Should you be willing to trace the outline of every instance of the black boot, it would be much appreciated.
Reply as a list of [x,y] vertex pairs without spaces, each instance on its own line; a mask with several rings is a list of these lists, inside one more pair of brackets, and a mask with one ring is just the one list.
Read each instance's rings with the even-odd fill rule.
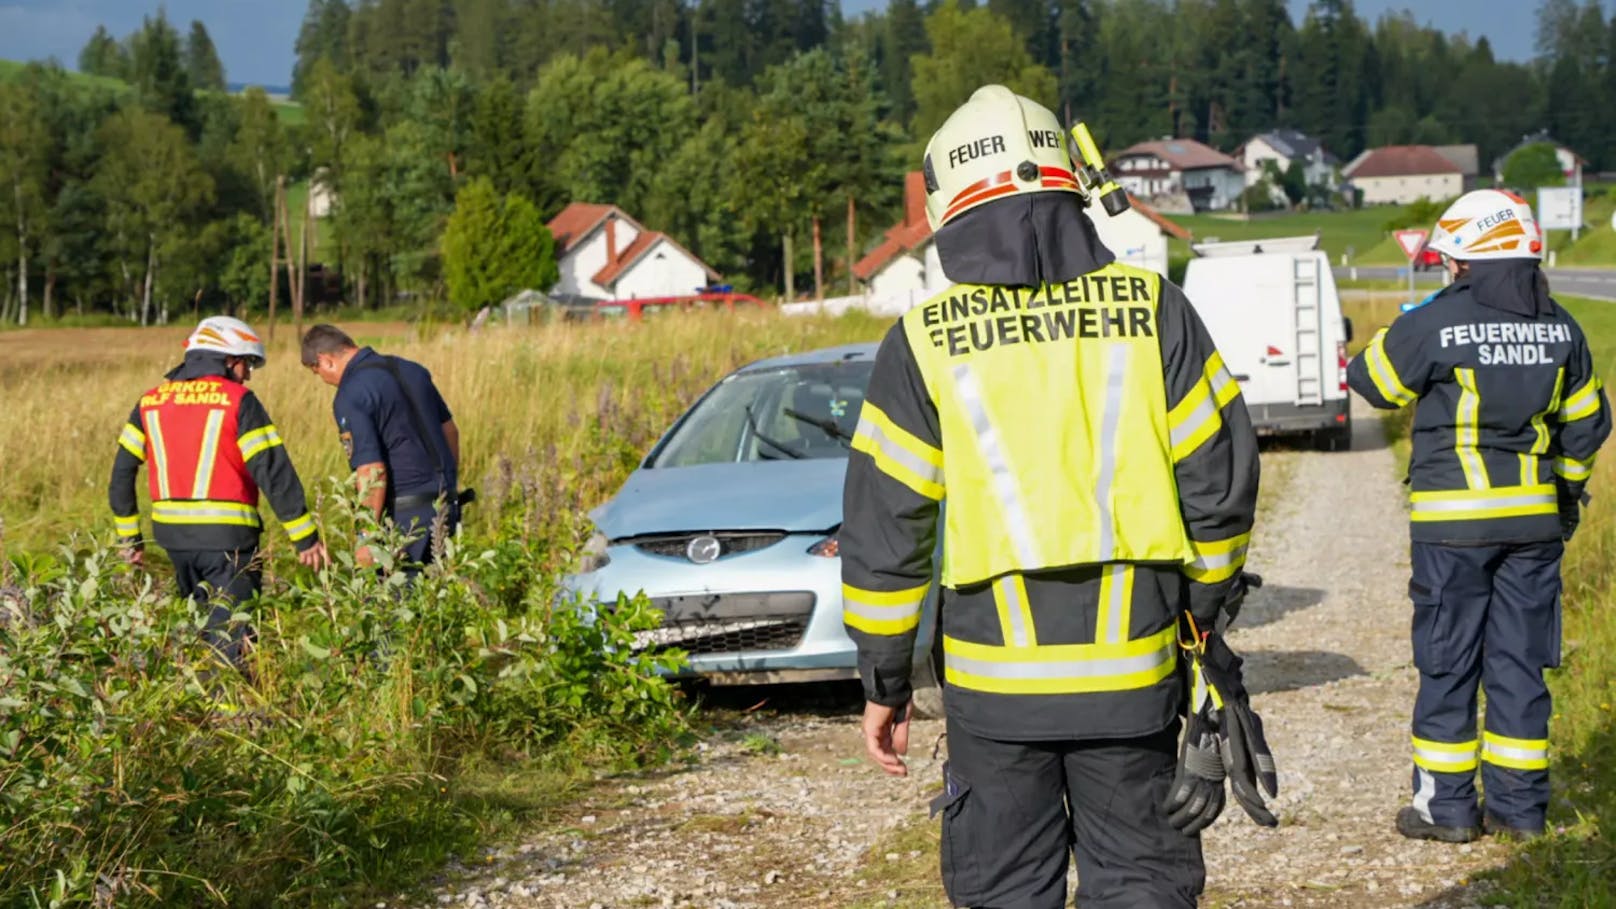
[[1532,840],[1544,835],[1544,828],[1540,827],[1534,828],[1521,827],[1505,823],[1489,812],[1483,815],[1483,828],[1486,834],[1503,838],[1524,841]]
[[1459,827],[1439,825],[1425,820],[1418,810],[1412,807],[1403,807],[1396,816],[1396,830],[1406,838],[1429,840],[1451,843],[1468,843],[1477,840],[1481,835],[1481,830],[1474,826]]

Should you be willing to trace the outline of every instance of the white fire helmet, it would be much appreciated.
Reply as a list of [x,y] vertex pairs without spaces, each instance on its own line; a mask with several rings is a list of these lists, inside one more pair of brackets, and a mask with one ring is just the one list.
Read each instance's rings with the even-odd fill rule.
[[1078,193],[1079,189],[1062,127],[1053,113],[1041,104],[1016,94],[1001,84],[981,86],[932,136],[926,148],[924,163],[928,221],[934,230],[982,204],[1016,194],[1052,191]]
[[1543,248],[1542,234],[1529,203],[1515,193],[1494,189],[1480,189],[1463,195],[1453,203],[1439,219],[1428,245],[1430,249],[1455,260],[1466,261],[1510,259],[1541,259]]
[[245,322],[231,317],[216,316],[203,319],[185,342],[185,350],[206,350],[215,351],[226,355],[247,358],[255,368],[263,367],[266,359],[265,347],[261,339]]

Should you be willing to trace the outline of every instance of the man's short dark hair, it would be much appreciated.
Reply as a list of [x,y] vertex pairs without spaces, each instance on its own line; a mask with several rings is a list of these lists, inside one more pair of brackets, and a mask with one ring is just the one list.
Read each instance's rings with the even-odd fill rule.
[[306,367],[318,366],[318,357],[323,354],[337,354],[357,347],[353,339],[340,329],[330,324],[317,324],[308,329],[301,339],[301,362]]

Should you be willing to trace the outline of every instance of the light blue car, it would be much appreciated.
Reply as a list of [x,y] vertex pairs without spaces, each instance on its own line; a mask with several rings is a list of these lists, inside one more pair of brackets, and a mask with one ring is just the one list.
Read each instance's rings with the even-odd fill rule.
[[[843,629],[838,531],[842,518],[842,488],[848,454],[874,360],[876,344],[857,344],[768,359],[748,365],[723,378],[674,423],[613,498],[590,514],[598,530],[587,547],[582,571],[568,579],[568,586],[586,599],[607,603],[642,591],[665,614],[662,628],[641,635],[641,647],[676,646],[691,654],[689,672],[722,685],[856,679],[856,649]],[[916,685],[933,685],[929,657],[934,599],[926,603],[917,655]]]

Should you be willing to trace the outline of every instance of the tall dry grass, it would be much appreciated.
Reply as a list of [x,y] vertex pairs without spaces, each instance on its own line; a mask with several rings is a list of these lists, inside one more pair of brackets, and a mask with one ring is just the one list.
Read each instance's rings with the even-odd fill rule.
[[[397,324],[347,326],[358,342],[418,361],[431,370],[462,431],[463,484],[479,487],[486,500],[467,515],[473,529],[484,529],[498,506],[524,496],[536,510],[590,503],[619,478],[616,464],[599,464],[601,438],[612,438],[611,458],[632,463],[680,410],[727,371],[758,358],[853,341],[878,340],[885,324],[872,318],[790,319],[771,314],[690,313],[624,323],[423,330]],[[111,532],[105,494],[117,433],[138,398],[179,360],[188,325],[144,329],[61,329],[0,334],[0,508],[9,541],[18,548],[50,547],[75,531]],[[250,383],[274,419],[311,496],[329,476],[348,475],[330,410],[333,391],[299,366],[293,331],[280,327],[266,367]],[[265,544],[285,545],[271,521]]]

